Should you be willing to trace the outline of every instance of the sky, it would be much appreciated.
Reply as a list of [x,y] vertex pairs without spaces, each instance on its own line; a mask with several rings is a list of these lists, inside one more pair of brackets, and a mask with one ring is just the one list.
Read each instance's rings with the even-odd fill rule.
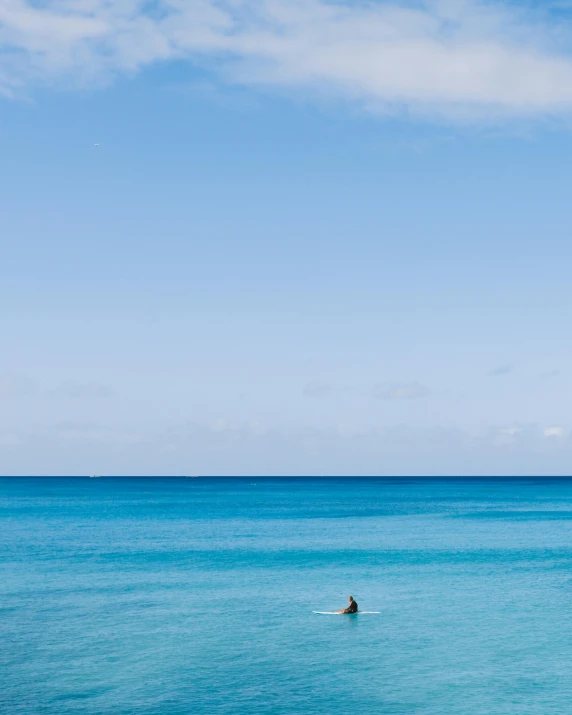
[[420,1],[296,0],[2,0],[0,8],[0,474],[229,475],[560,475],[572,473],[571,211],[572,161],[572,3],[457,0]]

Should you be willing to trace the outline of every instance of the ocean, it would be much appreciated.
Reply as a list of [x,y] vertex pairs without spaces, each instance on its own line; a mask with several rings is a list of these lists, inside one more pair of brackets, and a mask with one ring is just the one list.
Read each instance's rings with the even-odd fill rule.
[[[4,715],[130,714],[169,715],[555,715],[572,713],[572,480],[528,479],[29,479],[0,479],[0,712]],[[380,611],[380,615],[326,616],[311,613],[344,608],[351,593],[363,610]]]

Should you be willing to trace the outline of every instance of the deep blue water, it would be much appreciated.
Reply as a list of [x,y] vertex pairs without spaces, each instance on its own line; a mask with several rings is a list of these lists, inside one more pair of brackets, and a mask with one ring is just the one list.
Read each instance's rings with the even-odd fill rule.
[[[11,715],[89,713],[99,714],[358,715],[553,715],[572,713],[572,480],[296,480],[256,479],[0,479],[0,711]],[[381,610],[381,616],[313,616],[312,611],[342,608],[351,592],[364,610]]]

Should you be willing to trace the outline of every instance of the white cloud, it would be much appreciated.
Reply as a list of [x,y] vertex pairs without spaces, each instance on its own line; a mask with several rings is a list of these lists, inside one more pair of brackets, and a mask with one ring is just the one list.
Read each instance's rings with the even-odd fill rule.
[[551,426],[543,428],[536,425],[514,425],[516,426],[490,428],[487,435],[495,444],[508,446],[515,445],[522,448],[526,447],[530,447],[540,443],[547,438],[558,439],[565,439],[568,434],[568,430],[560,426]]
[[509,427],[503,427],[491,430],[490,433],[495,444],[500,445],[508,445],[515,444],[528,434],[533,433],[536,429],[532,427],[513,426]]
[[508,428],[502,428],[498,431],[502,434],[505,434],[509,436],[514,436],[521,433],[523,430],[523,428],[517,427],[510,427]]
[[324,91],[376,108],[431,112],[456,118],[469,116],[544,115],[569,112],[572,107],[572,61],[563,20],[504,1],[484,3],[477,0],[426,0],[419,3],[309,0],[160,0],[151,4],[138,0],[54,0],[42,6],[28,0],[4,0],[0,5],[0,89],[7,95],[36,82],[88,84],[109,81],[118,73],[130,73],[159,60],[174,59],[216,63],[232,81]]

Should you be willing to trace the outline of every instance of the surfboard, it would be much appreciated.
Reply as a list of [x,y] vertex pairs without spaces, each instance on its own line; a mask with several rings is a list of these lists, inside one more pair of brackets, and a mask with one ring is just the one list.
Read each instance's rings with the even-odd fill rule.
[[312,613],[316,614],[325,615],[368,615],[379,614],[382,612],[377,612],[359,611],[355,613],[349,614],[345,614],[337,612],[325,612],[313,611]]

